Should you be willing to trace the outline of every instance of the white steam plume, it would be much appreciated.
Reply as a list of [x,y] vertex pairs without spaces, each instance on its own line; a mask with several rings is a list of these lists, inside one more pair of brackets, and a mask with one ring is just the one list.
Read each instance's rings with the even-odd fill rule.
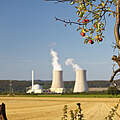
[[52,62],[53,70],[62,70],[62,68],[58,61],[59,61],[59,58],[57,52],[56,52],[52,49],[51,48],[50,53],[52,57]]
[[80,65],[78,65],[73,62],[75,60],[70,58],[65,61],[65,65],[72,65],[72,66],[75,71],[78,70],[83,69],[78,66]]

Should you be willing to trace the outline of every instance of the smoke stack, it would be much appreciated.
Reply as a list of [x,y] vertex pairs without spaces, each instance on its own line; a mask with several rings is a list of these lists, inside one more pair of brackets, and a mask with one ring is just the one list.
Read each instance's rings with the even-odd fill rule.
[[32,93],[34,90],[34,70],[32,70]]
[[74,87],[74,92],[73,90],[74,93],[81,92],[87,92],[88,90],[88,85],[86,79],[86,70],[83,70],[79,69],[81,70],[76,70],[76,79]]
[[54,70],[53,73],[53,78],[51,88],[50,87],[51,92],[60,93],[62,93],[64,89],[63,76],[63,71]]

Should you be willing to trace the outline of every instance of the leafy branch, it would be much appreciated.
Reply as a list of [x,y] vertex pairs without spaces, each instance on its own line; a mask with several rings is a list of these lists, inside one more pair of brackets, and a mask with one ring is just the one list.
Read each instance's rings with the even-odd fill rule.
[[89,42],[91,44],[93,44],[95,42],[100,42],[104,39],[104,35],[103,33],[105,29],[106,25],[106,16],[111,16],[111,14],[114,18],[117,14],[115,10],[117,3],[117,1],[115,0],[99,0],[101,1],[93,0],[48,0],[46,1],[63,2],[70,2],[70,5],[74,6],[77,9],[75,9],[77,20],[68,20],[62,19],[55,17],[56,20],[65,23],[65,26],[73,24],[78,26],[77,29],[77,31],[79,31],[81,35],[84,39],[84,43],[87,44]]

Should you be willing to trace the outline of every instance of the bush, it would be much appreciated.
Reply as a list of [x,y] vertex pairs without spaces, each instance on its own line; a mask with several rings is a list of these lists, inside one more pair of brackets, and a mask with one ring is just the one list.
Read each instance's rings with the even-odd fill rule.
[[[80,103],[77,103],[77,109],[73,110],[71,110],[68,112],[67,104],[66,106],[65,104],[63,111],[63,115],[62,120],[79,120],[83,120],[83,116],[82,112],[81,105]],[[69,118],[70,118],[71,119],[69,119]]]
[[119,90],[115,87],[109,87],[108,90],[108,94],[116,95],[120,94],[120,90]]
[[115,115],[116,114],[120,119],[120,116],[117,112],[120,101],[116,104],[118,105],[116,105],[112,108],[111,109],[108,115],[108,116],[105,117],[105,120],[115,120],[113,119]]

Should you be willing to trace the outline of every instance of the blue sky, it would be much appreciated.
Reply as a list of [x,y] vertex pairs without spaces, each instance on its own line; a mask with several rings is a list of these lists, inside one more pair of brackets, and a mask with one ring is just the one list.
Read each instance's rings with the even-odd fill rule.
[[64,80],[75,80],[75,73],[71,66],[65,66],[64,63],[67,58],[73,58],[78,65],[83,68],[87,70],[87,80],[109,80],[112,72],[112,62],[111,58],[113,53],[112,50],[112,42],[114,42],[114,31],[113,33],[114,25],[114,19],[109,18],[107,24],[105,34],[105,38],[103,42],[99,44],[91,45],[84,45],[83,40],[80,35],[80,33],[76,31],[77,26],[70,26],[64,27],[64,24],[55,20],[54,17],[56,16],[62,18],[75,18],[75,9],[67,4],[55,4],[50,2],[46,2],[43,0],[0,0],[0,80],[12,79],[15,80],[31,80],[31,72],[33,68],[35,71],[35,79],[48,80],[52,80],[52,67],[51,62],[50,49],[53,48],[59,55],[59,61],[62,66],[64,73]]

